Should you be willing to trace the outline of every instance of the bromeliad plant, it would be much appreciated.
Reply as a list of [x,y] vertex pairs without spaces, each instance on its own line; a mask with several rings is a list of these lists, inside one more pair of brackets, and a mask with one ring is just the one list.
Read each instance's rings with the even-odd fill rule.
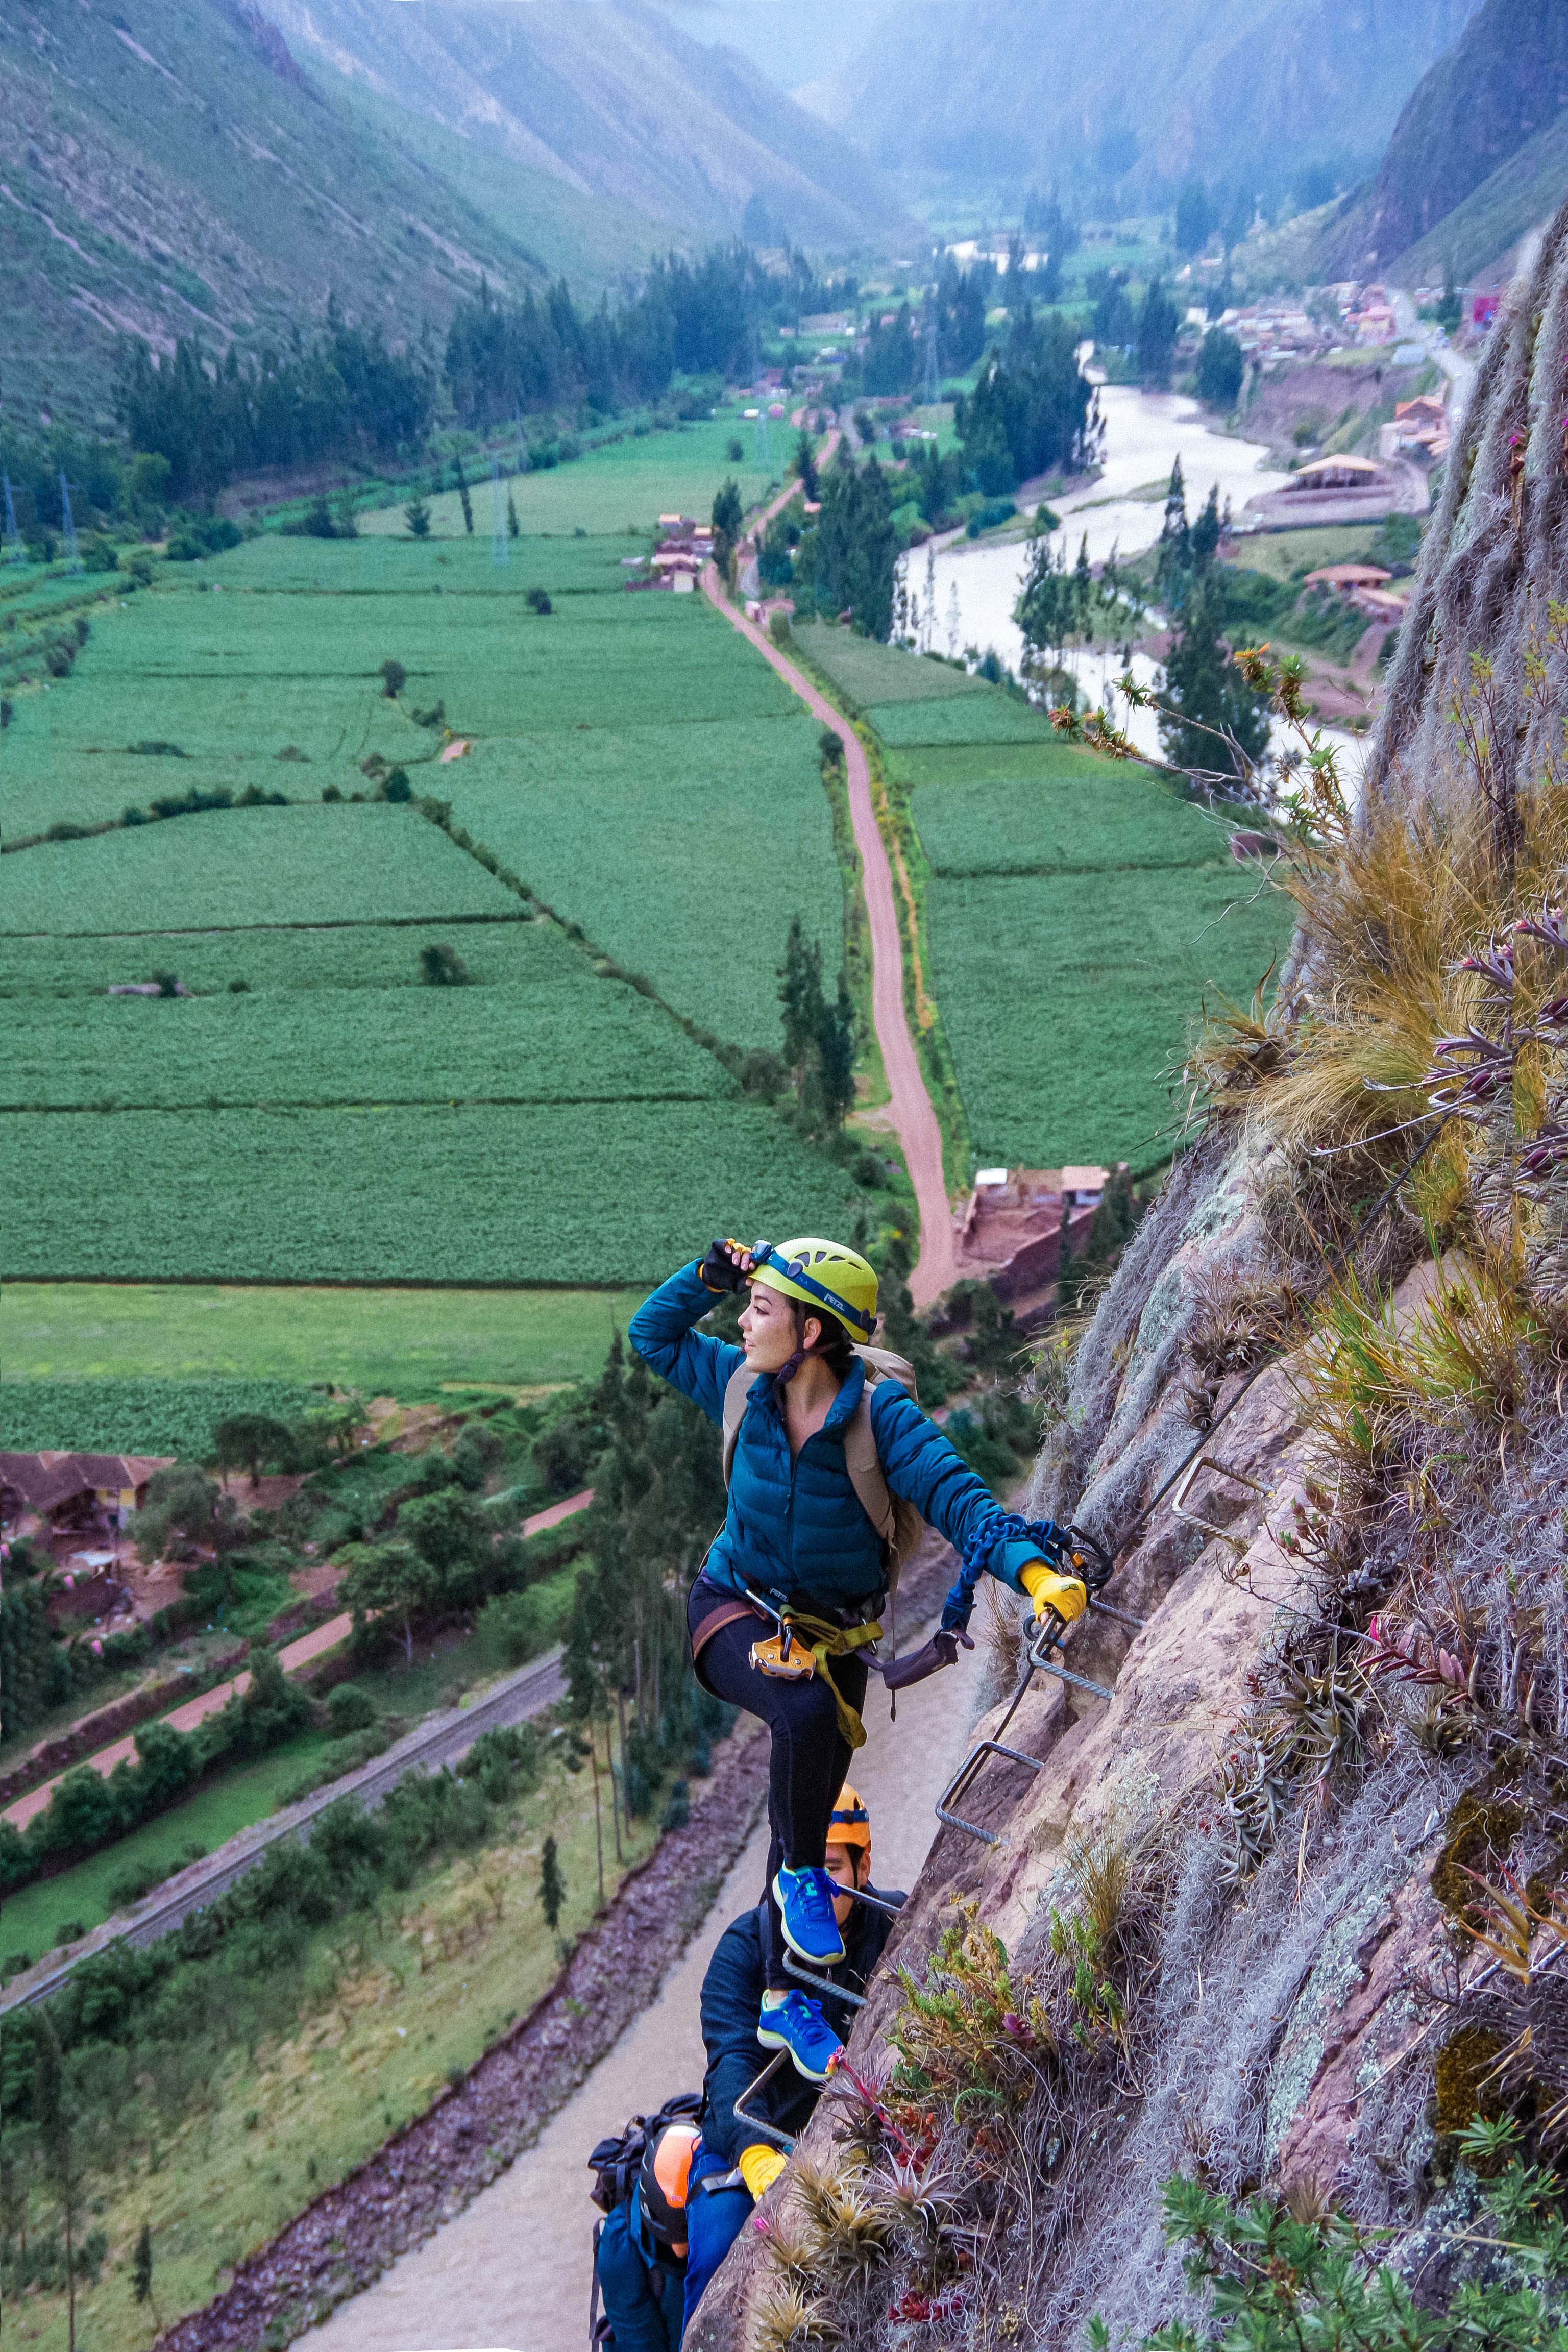
[[[1555,2172],[1521,2159],[1517,2125],[1478,2119],[1460,2137],[1460,2153],[1479,2172],[1501,2171],[1482,2184],[1483,2214],[1475,2226],[1458,2234],[1447,2251],[1474,2273],[1438,2302],[1417,2298],[1410,2283],[1375,2255],[1380,2233],[1364,2231],[1314,2196],[1234,2204],[1198,2179],[1173,2179],[1163,2192],[1166,2241],[1188,2248],[1184,2265],[1191,2289],[1208,2297],[1208,2312],[1199,2323],[1177,2316],[1141,2340],[1144,2352],[1568,2352],[1568,2232],[1562,2208],[1565,2183]],[[1110,2352],[1110,2333],[1098,2317],[1088,2331],[1092,2352]]]

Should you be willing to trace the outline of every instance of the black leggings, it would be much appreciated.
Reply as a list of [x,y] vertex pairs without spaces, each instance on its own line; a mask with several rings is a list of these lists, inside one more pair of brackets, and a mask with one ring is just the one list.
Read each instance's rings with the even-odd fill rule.
[[[702,1647],[698,1667],[700,1679],[720,1697],[766,1722],[772,1734],[769,1803],[771,1839],[767,1867],[768,1933],[764,1958],[769,1989],[785,1990],[793,1981],[784,1969],[784,1945],[772,1887],[779,1864],[794,1869],[824,1865],[830,1818],[854,1752],[839,1727],[832,1685],[821,1671],[807,1681],[791,1682],[763,1675],[749,1662],[752,1643],[767,1637],[770,1627],[750,1614],[721,1628]],[[863,1659],[853,1654],[833,1659],[834,1675],[847,1701],[858,1712],[863,1706],[869,1672]]]

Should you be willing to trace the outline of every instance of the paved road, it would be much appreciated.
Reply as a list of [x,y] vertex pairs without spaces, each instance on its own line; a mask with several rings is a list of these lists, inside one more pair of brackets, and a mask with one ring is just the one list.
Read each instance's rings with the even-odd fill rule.
[[[285,1674],[292,1674],[346,1641],[353,1629],[352,1613],[342,1612],[284,1646],[278,1654]],[[162,1720],[171,1728],[186,1733],[250,1687],[249,1673],[241,1673],[178,1706]],[[520,1531],[525,1538],[551,1528],[592,1504],[592,1489],[582,1491],[525,1519]],[[16,1801],[2,1816],[19,1830],[47,1807],[64,1773],[58,1774]],[[106,1779],[120,1762],[136,1762],[135,1738],[132,1733],[82,1759]]]
[[1421,340],[1431,360],[1453,384],[1454,391],[1449,421],[1456,433],[1468,405],[1479,369],[1477,360],[1454,349],[1441,331],[1419,319],[1409,294],[1395,290],[1391,298],[1401,336]]
[[376,1805],[411,1770],[433,1772],[459,1760],[483,1732],[521,1722],[552,1706],[565,1687],[559,1647],[510,1675],[468,1706],[432,1716],[382,1756],[284,1811],[242,1832],[216,1852],[168,1881],[143,1903],[106,1924],[48,1971],[18,1979],[0,2000],[0,2011],[37,2002],[56,1991],[80,1960],[119,1940],[142,1948],[154,1943],[229,1889],[281,1838],[309,1834],[310,1825],[328,1806],[347,1793],[367,1805]]
[[921,1223],[921,1251],[909,1286],[917,1307],[931,1304],[957,1279],[956,1238],[944,1180],[940,1127],[922,1076],[905,1011],[902,949],[888,852],[875,814],[867,755],[851,724],[831,707],[758,625],[750,622],[724,596],[714,567],[709,563],[702,575],[703,590],[718,611],[753,644],[823,725],[836,732],[844,747],[850,808],[860,862],[873,957],[873,1023],[889,1087],[892,1118],[914,1188]]

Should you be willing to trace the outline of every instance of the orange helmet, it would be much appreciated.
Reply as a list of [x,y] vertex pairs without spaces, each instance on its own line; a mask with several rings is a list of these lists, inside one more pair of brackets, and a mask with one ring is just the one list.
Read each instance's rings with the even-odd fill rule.
[[673,2123],[646,2147],[641,2168],[640,2188],[644,2210],[653,2232],[677,2254],[685,2254],[687,2244],[686,2213],[691,2165],[700,2137],[695,2124]]
[[851,1785],[846,1782],[840,1790],[827,1831],[827,1843],[865,1848],[868,1867],[871,1838],[868,1813],[864,1802]]

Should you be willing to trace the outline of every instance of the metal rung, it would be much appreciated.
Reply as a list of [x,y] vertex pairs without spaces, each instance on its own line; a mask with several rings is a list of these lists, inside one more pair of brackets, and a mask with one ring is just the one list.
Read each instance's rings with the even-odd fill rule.
[[987,1755],[998,1755],[1022,1765],[1037,1774],[1044,1769],[1042,1761],[994,1739],[986,1739],[972,1749],[939,1799],[935,1810],[938,1820],[994,1845],[1003,1842],[998,1836],[957,1815],[950,1809],[964,1793]]
[[733,2105],[732,2112],[736,2119],[782,2148],[786,2155],[793,2154],[796,2143],[795,2137],[780,2131],[764,2118],[750,2111],[746,2104],[752,2096],[760,2093],[781,2068],[793,2063],[788,2051],[781,2051],[774,2054],[763,2071],[746,2088]]
[[815,1973],[798,1960],[794,1953],[786,1948],[784,1958],[784,1969],[793,1977],[840,2002],[858,2010],[866,2006],[865,1997],[855,1995],[826,1977]]
[[835,1881],[836,1891],[857,1902],[893,1918],[900,1916],[903,1906],[903,1901],[893,1902],[868,1889],[842,1886]]
[[1142,1630],[1146,1627],[1148,1621],[1121,1610],[1096,1598],[1089,1598],[1089,1606],[1092,1612],[1109,1617],[1124,1625]]
[[1053,1662],[1048,1653],[1059,1644],[1060,1623],[1047,1619],[1028,1649],[1027,1657],[1032,1671],[1045,1671],[1068,1684],[1108,1700],[1114,1696],[1110,1688],[1073,1673],[1063,1665]]
[[1186,1497],[1200,1471],[1209,1469],[1219,1477],[1267,1498],[1275,1491],[1204,1454],[1190,1465],[1173,1495],[1171,1507],[1173,1517],[1207,1536],[1221,1540],[1243,1557],[1251,1545],[1230,1534],[1227,1529],[1204,1520],[1185,1508]]

